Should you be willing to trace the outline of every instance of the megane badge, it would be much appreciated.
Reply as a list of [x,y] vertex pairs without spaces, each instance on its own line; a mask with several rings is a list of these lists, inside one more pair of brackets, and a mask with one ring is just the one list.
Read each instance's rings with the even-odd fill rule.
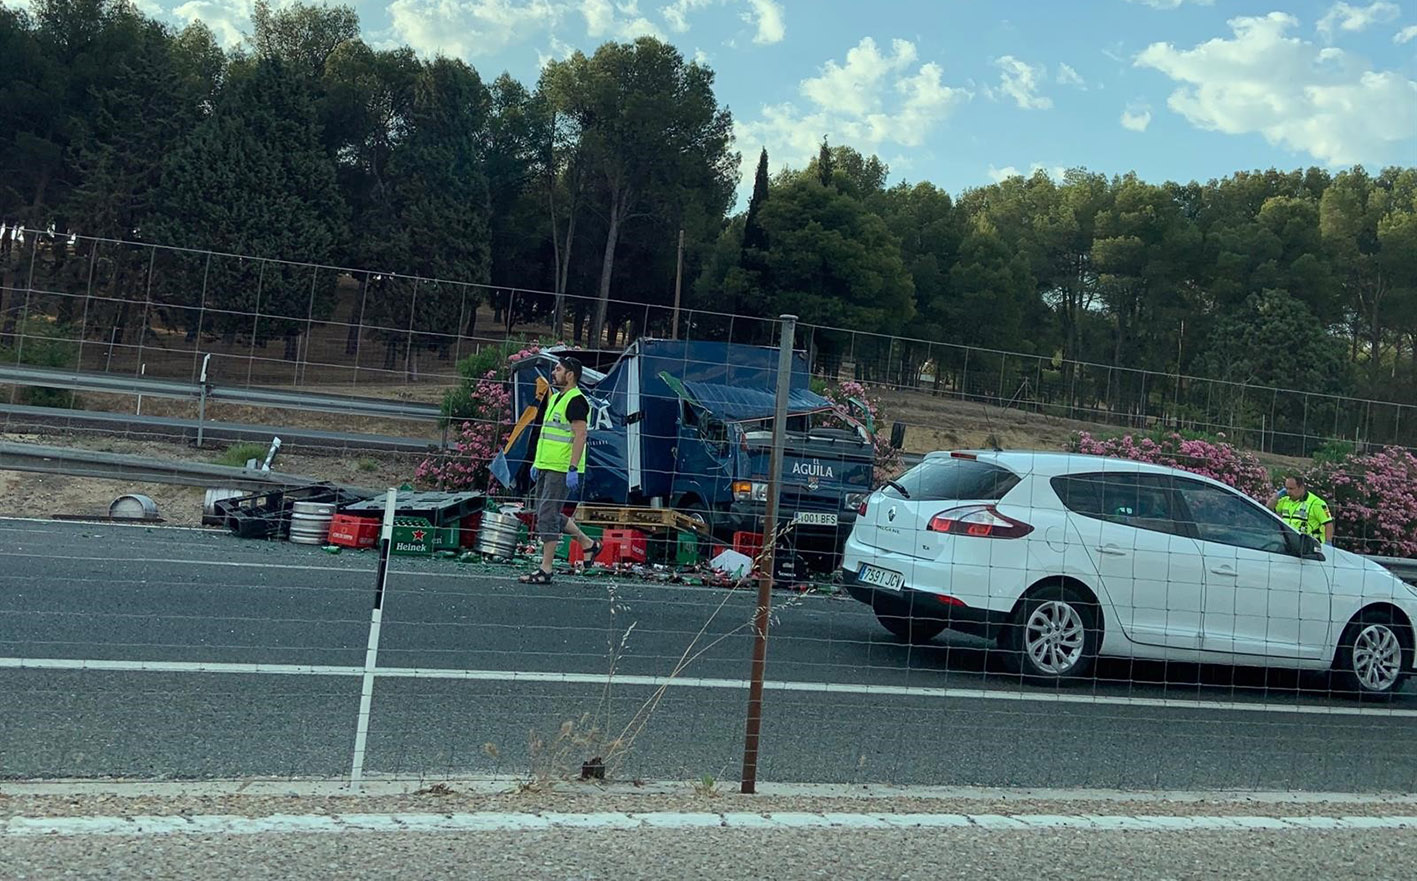
[[896,514],[896,509],[893,505],[892,507],[888,509],[887,516],[889,521],[893,522],[895,518]]

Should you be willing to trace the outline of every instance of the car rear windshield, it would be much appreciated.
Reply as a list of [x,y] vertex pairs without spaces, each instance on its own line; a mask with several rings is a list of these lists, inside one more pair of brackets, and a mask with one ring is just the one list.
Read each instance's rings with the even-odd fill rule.
[[[952,500],[999,500],[1020,481],[1019,476],[1000,466],[975,460],[951,459],[926,460],[905,473],[894,482],[905,490],[911,500],[931,501]],[[898,497],[902,494],[894,487],[887,486],[884,492]]]

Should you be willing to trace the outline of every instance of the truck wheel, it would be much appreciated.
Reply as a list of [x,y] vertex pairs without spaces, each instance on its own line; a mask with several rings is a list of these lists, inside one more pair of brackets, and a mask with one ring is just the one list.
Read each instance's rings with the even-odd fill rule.
[[678,508],[684,514],[704,527],[704,534],[711,540],[716,538],[714,514],[710,508],[697,498],[689,498],[681,502]]

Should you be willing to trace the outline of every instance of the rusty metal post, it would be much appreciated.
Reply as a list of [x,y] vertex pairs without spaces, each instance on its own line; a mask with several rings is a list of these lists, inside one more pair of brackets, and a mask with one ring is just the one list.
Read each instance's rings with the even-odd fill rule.
[[751,673],[741,786],[742,794],[755,794],[756,785],[772,586],[775,567],[775,551],[788,405],[797,315],[782,315],[773,430],[773,443],[769,467],[765,522],[763,528],[763,570],[759,579],[754,631],[755,638]]

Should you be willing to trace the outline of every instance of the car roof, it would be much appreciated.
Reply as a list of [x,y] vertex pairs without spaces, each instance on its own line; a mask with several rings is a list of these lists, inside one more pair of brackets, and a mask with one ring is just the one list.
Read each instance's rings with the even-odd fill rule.
[[1100,455],[1046,451],[1012,450],[1003,451],[983,450],[961,450],[957,451],[937,451],[926,455],[927,460],[950,457],[969,458],[996,464],[1022,476],[1029,474],[1046,477],[1075,473],[1108,472],[1137,472],[1187,476],[1206,480],[1203,476],[1170,467]]

